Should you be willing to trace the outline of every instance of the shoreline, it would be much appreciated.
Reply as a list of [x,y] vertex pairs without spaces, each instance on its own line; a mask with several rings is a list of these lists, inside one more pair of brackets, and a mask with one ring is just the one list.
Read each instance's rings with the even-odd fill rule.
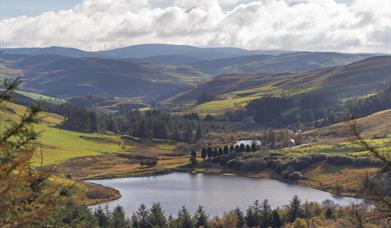
[[[269,170],[265,170],[261,172],[255,173],[244,173],[222,168],[190,169],[192,168],[175,168],[150,173],[146,173],[132,174],[126,173],[119,175],[112,176],[106,175],[96,176],[92,178],[81,179],[82,182],[96,184],[88,180],[104,180],[122,178],[152,177],[153,176],[167,175],[173,173],[187,173],[195,175],[198,174],[222,176],[235,176],[247,178],[258,179],[270,179],[280,181],[287,184],[293,184],[306,187],[311,188],[329,193],[336,197],[349,197],[357,199],[362,199],[356,194],[359,192],[342,192],[338,195],[331,191],[326,188],[321,188],[312,185],[305,181],[290,181],[282,178],[275,174]],[[105,188],[108,188],[117,192],[119,197],[111,197],[106,199],[102,199],[100,202],[94,202],[93,204],[89,204],[86,206],[95,206],[104,203],[110,202],[118,199],[122,197],[121,193],[117,189],[107,186],[99,184],[95,185],[100,185]]]

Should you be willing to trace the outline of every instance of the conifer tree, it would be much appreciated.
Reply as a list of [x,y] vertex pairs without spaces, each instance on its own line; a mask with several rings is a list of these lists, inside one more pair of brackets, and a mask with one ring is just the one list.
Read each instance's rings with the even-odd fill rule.
[[227,145],[225,145],[223,149],[223,153],[226,155],[230,154],[229,153],[229,149]]
[[236,208],[234,211],[234,213],[236,217],[236,227],[241,228],[245,225],[245,219],[243,213],[240,209],[241,208]]
[[130,228],[130,224],[126,217],[125,213],[122,207],[120,206],[116,206],[113,211],[112,213],[112,217],[110,223],[110,228]]
[[190,158],[190,162],[192,166],[198,165],[197,164],[196,152],[197,151],[193,150],[191,152]]
[[218,153],[219,157],[221,155],[223,155],[223,149],[221,148],[218,149]]
[[248,227],[253,227],[257,226],[258,223],[257,222],[256,215],[254,210],[253,207],[250,206],[246,211],[246,212],[245,218],[246,224]]
[[167,223],[166,215],[164,213],[160,205],[160,203],[153,203],[152,208],[151,206],[149,217],[148,219],[152,227],[164,227]]
[[282,227],[282,222],[280,216],[278,212],[278,210],[274,210],[272,211],[271,222],[271,227],[274,228],[278,228]]
[[213,154],[212,148],[208,147],[207,150],[207,155],[209,160],[212,158]]
[[201,157],[204,161],[207,156],[207,150],[204,148],[202,148],[201,153]]
[[[0,227],[21,227],[43,221],[50,213],[60,206],[58,201],[62,198],[58,194],[57,189],[53,189],[48,186],[48,179],[51,174],[41,167],[33,167],[30,165],[35,149],[33,142],[37,139],[38,133],[34,131],[33,124],[38,123],[39,119],[38,115],[42,109],[38,105],[34,105],[23,113],[19,113],[20,117],[18,120],[10,120],[0,132]],[[0,109],[6,110],[7,106],[6,102],[11,100],[16,89],[20,83],[20,79],[13,81],[5,80],[0,87]]]
[[288,221],[290,222],[294,222],[297,218],[301,218],[302,216],[302,205],[300,200],[296,194],[290,202],[288,206],[288,215],[287,213]]
[[255,143],[254,142],[251,146],[251,150],[252,152],[256,152],[257,151],[257,147]]
[[178,227],[181,228],[193,228],[193,223],[191,217],[191,216],[188,210],[183,206],[181,210],[179,210],[177,218]]
[[218,152],[217,148],[214,148],[212,153],[212,157],[215,158],[217,157],[218,153]]
[[205,211],[202,206],[199,206],[193,218],[194,223],[195,227],[202,227],[206,228],[209,227],[209,217]]
[[245,152],[246,149],[244,144],[242,142],[239,147],[239,152]]
[[99,227],[104,228],[108,228],[110,224],[110,218],[100,206],[99,208],[94,211],[94,216],[97,220]]
[[272,214],[272,210],[270,205],[268,201],[269,200],[264,200],[262,204],[262,207],[260,217],[260,224],[261,228],[266,228],[270,226],[271,226]]
[[150,227],[149,216],[149,211],[144,204],[141,204],[138,210],[133,214],[132,218],[132,222],[133,226],[137,224],[136,228],[146,228]]

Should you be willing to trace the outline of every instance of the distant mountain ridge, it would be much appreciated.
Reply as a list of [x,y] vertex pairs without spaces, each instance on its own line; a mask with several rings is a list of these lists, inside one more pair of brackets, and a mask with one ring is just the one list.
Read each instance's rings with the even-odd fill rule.
[[204,48],[187,45],[154,44],[142,44],[140,45],[136,45],[125,47],[108,50],[92,52],[89,52],[74,48],[58,47],[32,48],[4,48],[0,49],[6,54],[33,55],[60,55],[70,57],[95,57],[104,58],[127,59],[131,58],[140,59],[148,58],[156,56],[190,56],[199,60],[207,60],[243,56],[264,54],[273,55],[290,52],[288,51],[275,51],[247,50],[239,48],[226,47]]
[[88,52],[73,48],[58,47],[40,48],[12,48],[0,49],[5,54],[11,54],[37,56],[42,55],[56,55],[75,58],[84,58],[129,59],[146,62],[173,65],[190,65],[198,70],[210,75],[214,76],[227,73],[269,73],[294,72],[302,72],[319,69],[323,67],[346,64],[364,59],[375,55],[373,54],[350,54],[330,52],[305,52],[279,51],[248,50],[237,48],[203,48],[186,45],[146,44],[95,52]]
[[1,48],[0,51],[2,51],[4,55],[5,54],[26,55],[57,55],[69,57],[90,57],[91,53],[79,49],[73,48],[61,47],[57,47],[53,46],[55,47],[35,48]]
[[355,63],[374,56],[373,54],[350,54],[330,52],[301,52],[267,51],[251,51],[238,48],[201,48],[183,45],[145,44],[98,52],[87,52],[76,49],[59,47],[3,49],[0,58],[0,64],[3,74],[22,74],[25,81],[24,86],[34,91],[53,96],[62,97],[68,97],[88,95],[97,95],[139,98],[149,102],[169,99],[175,96],[175,101],[186,101],[193,100],[203,92],[212,93],[216,95],[260,87],[268,83],[270,87],[284,90],[317,84],[320,79],[324,78],[328,71],[341,73],[346,68],[336,67]]

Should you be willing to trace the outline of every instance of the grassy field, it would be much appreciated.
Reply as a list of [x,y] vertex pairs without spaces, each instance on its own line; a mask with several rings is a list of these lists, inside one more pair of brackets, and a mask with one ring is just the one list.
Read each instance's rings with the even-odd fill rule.
[[[370,155],[363,146],[357,143],[351,142],[345,142],[341,143],[333,144],[307,145],[309,144],[296,147],[286,148],[280,150],[284,153],[297,156],[302,155],[315,153],[324,154],[342,155],[346,155],[354,157],[366,157]],[[391,135],[386,138],[376,139],[368,139],[367,142],[371,145],[376,148],[380,151],[384,153],[389,153],[391,150]]]
[[223,94],[219,96],[219,100],[216,100],[197,105],[191,108],[190,112],[196,112],[200,114],[207,114],[220,115],[227,111],[231,111],[237,109],[246,105],[251,101],[266,96],[281,95],[282,90],[272,86],[266,86],[262,87],[259,87],[251,89],[235,91]]
[[[71,158],[84,156],[99,155],[105,153],[117,153],[122,151],[120,138],[118,136],[101,134],[94,133],[94,134],[81,133],[59,129],[48,125],[43,124],[36,126],[35,130],[42,132],[38,142],[42,147],[44,165],[54,164]],[[35,153],[33,161],[40,161],[41,158],[40,153]]]
[[[62,117],[58,115],[47,113],[41,113],[41,123],[34,126],[34,129],[41,133],[37,143],[37,149],[32,160],[32,165],[39,165],[43,157],[43,165],[57,165],[67,160],[74,158],[78,158],[88,156],[98,156],[109,153],[117,153],[122,151],[120,136],[101,134],[95,134],[79,133],[60,129],[55,127],[63,121]],[[90,205],[105,202],[121,197],[118,191],[104,186],[83,182],[77,179],[65,177],[65,173],[60,172],[56,172],[49,179],[50,183],[54,188],[59,189],[66,188],[70,193],[72,198],[87,205]],[[18,121],[20,115],[26,111],[25,107],[11,103],[6,103],[7,109],[0,109],[0,130],[2,131],[10,125],[10,121]]]
[[325,163],[320,163],[308,168],[303,171],[303,175],[307,178],[298,182],[301,184],[331,192],[336,193],[336,191],[340,191],[341,194],[349,196],[354,196],[358,193],[360,193],[360,189],[362,185],[362,181],[366,174],[377,172],[377,168],[369,167],[362,167],[340,166],[336,166]]
[[190,112],[195,112],[201,114],[211,114],[216,115],[223,114],[224,112],[233,110],[236,108],[242,107],[246,105],[247,103],[248,102],[254,99],[257,99],[254,97],[245,97],[241,98],[236,98],[220,100],[217,100],[197,105],[191,108]]
[[60,104],[64,103],[65,101],[64,99],[60,99],[58,98],[52,97],[45,95],[33,92],[20,91],[16,91],[16,93],[20,94],[27,97],[37,101],[44,101],[49,103]]
[[298,96],[307,92],[316,91],[318,87],[316,86],[312,86],[303,88],[287,89],[279,88],[278,85],[269,84],[269,85],[262,86],[249,89],[239,90],[234,91],[219,95],[217,100],[212,101],[197,105],[191,107],[190,111],[199,113],[200,114],[205,114],[220,115],[227,111],[231,111],[247,105],[250,101],[264,97],[271,96]]
[[[35,131],[41,132],[38,141],[38,148],[33,159],[33,164],[38,164],[41,160],[40,148],[42,148],[43,164],[48,165],[54,164],[76,157],[99,155],[106,153],[117,153],[123,151],[120,137],[115,135],[92,133],[82,133],[61,129],[57,127],[63,120],[61,116],[49,113],[41,113],[41,123],[34,126]],[[8,111],[1,111],[0,124],[0,129],[3,129],[9,125],[9,120],[16,120],[19,118],[18,114],[25,112],[25,107],[13,104],[8,104]]]
[[[40,165],[42,157],[43,165],[56,165],[59,175],[70,174],[77,178],[91,178],[113,176],[136,176],[149,175],[164,172],[182,165],[188,162],[188,156],[175,153],[176,144],[169,142],[164,142],[124,140],[118,135],[94,133],[84,133],[66,130],[59,127],[63,120],[61,116],[50,113],[41,113],[41,123],[34,126],[35,131],[40,132],[40,136],[37,142],[37,148],[32,161],[33,165]],[[11,120],[15,121],[20,118],[18,114],[26,111],[25,107],[11,103],[7,103],[8,109],[0,111],[0,130],[4,130],[9,124]],[[154,158],[159,160],[156,166],[144,166],[139,164],[139,158]]]
[[68,197],[70,197],[77,202],[80,202],[86,205],[92,205],[106,202],[111,201],[117,199],[121,197],[120,193],[116,190],[105,186],[82,181],[71,178],[61,176],[57,175],[52,175],[49,179],[50,185],[57,189],[66,190],[68,193]]

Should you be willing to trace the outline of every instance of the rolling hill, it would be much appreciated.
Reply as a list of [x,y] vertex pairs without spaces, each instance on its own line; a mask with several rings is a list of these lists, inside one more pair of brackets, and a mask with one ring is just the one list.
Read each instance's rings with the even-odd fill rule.
[[206,93],[213,94],[217,96],[216,100],[194,107],[193,110],[201,112],[218,112],[222,107],[226,108],[223,110],[232,109],[236,104],[241,106],[251,100],[259,98],[263,96],[280,95],[292,96],[313,95],[319,95],[333,97],[338,99],[359,96],[367,95],[383,87],[385,83],[391,81],[391,56],[380,56],[366,59],[346,65],[324,68],[319,70],[303,73],[258,74],[228,74],[219,76],[210,81],[201,84],[187,92],[172,99],[177,103],[187,103],[194,102],[201,94]]
[[5,54],[28,55],[34,56],[45,55],[57,55],[76,58],[84,57],[97,58],[126,59],[142,60],[144,62],[151,62],[163,64],[169,64],[180,65],[184,64],[192,66],[207,74],[216,75],[227,73],[258,73],[267,72],[271,73],[282,72],[301,72],[318,69],[325,67],[346,64],[373,56],[372,54],[349,54],[326,52],[297,52],[278,50],[274,51],[264,50],[248,50],[237,48],[222,47],[220,48],[202,48],[193,46],[185,45],[151,44],[143,44],[109,50],[94,52],[88,52],[73,48],[59,47],[37,48],[9,48],[1,49]]
[[[391,119],[391,109],[390,109],[372,114],[368,116],[357,119],[356,121],[361,131],[363,137],[367,138],[371,138],[384,137],[391,132],[391,124],[389,120]],[[341,122],[335,124],[318,129],[311,130],[305,133],[306,136],[318,137],[322,141],[332,140],[338,138],[341,140],[345,140],[353,136],[349,130],[348,126],[345,122]]]
[[[297,94],[307,90],[343,92],[349,84],[354,94],[358,93],[365,94],[381,86],[384,81],[384,76],[390,68],[374,69],[380,65],[380,59],[362,60],[373,55],[369,54],[351,54],[319,52],[290,52],[252,51],[236,48],[204,48],[182,45],[147,44],[97,52],[87,52],[75,49],[61,47],[4,49],[0,59],[2,73],[9,75],[23,75],[25,89],[56,97],[71,97],[89,95],[99,95],[140,99],[148,102],[163,101],[182,103],[191,102],[203,93],[211,93],[219,96],[219,100],[230,100],[228,106],[249,101],[261,96],[279,93],[292,93]],[[383,60],[383,64],[388,65],[388,60]]]
[[97,52],[95,53],[99,56],[105,56],[115,58],[146,58],[156,56],[168,55],[185,56],[191,56],[197,58],[208,60],[212,59],[227,58],[237,56],[251,55],[258,52],[256,52],[238,48],[203,48],[186,45],[179,45],[157,44],[143,44],[141,45],[137,45],[121,48],[116,49]]
[[6,48],[0,49],[0,51],[4,51],[4,54],[25,55],[57,55],[71,57],[87,57],[91,56],[91,53],[78,49],[74,48],[60,47],[47,47],[45,48]]
[[9,68],[15,69],[23,72],[24,87],[48,95],[58,97],[67,97],[89,95],[105,95],[121,97],[140,97],[150,101],[186,88],[195,81],[200,80],[208,76],[185,66],[174,66],[129,60],[93,58],[75,58],[53,55],[39,55],[35,56],[23,55],[13,55],[3,54],[0,61]]
[[[63,117],[55,114],[45,112],[41,114],[42,121],[34,127],[36,131],[41,132],[38,142],[42,145],[44,160],[45,165],[56,163],[75,157],[94,155],[108,153],[118,153],[122,151],[121,145],[121,140],[119,136],[107,134],[89,133],[82,133],[56,128],[56,126],[61,124],[63,120]],[[4,130],[7,125],[8,120],[16,121],[19,117],[13,113],[17,113],[20,114],[26,111],[26,107],[11,103],[7,103],[8,110],[0,110],[0,129]],[[41,158],[39,153],[35,153],[32,162],[39,162]],[[97,141],[86,140],[89,137],[94,137],[102,140],[100,144],[98,139]]]
[[258,55],[234,57],[232,58],[204,61],[193,65],[201,71],[213,75],[218,75],[228,73],[269,73],[306,72],[332,66],[349,64],[350,63],[374,56],[370,54],[350,54],[327,52],[295,52],[293,53],[285,53],[278,55]]

